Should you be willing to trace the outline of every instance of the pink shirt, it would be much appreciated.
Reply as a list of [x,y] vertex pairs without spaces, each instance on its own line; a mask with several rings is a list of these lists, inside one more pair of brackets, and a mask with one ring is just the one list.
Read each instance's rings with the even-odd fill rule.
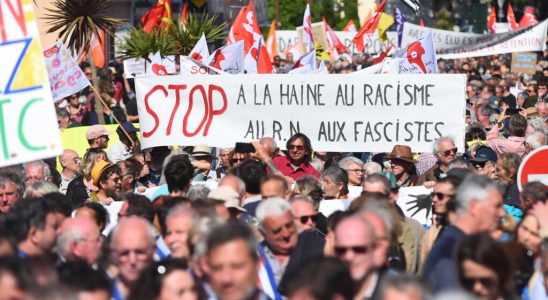
[[494,125],[491,129],[487,136],[487,142],[488,146],[492,148],[496,153],[498,157],[503,153],[516,153],[518,156],[523,157],[525,153],[525,137],[521,137],[511,136],[507,139],[499,138],[499,130],[498,125]]
[[296,168],[294,168],[289,160],[286,156],[277,156],[273,158],[273,162],[278,168],[284,176],[288,176],[296,180],[301,177],[308,175],[313,175],[316,179],[320,177],[318,172],[313,166],[308,163],[303,163]]

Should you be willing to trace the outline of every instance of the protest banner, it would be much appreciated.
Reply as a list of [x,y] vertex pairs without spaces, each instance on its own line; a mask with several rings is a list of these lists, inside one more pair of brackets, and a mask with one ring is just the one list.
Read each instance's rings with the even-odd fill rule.
[[504,33],[496,34],[481,34],[465,33],[422,27],[409,23],[405,23],[403,32],[402,45],[404,47],[422,37],[428,32],[432,32],[438,58],[449,59],[484,56],[508,53],[523,52],[542,51],[546,48],[545,39],[548,26],[548,19],[533,26]]
[[536,71],[537,55],[534,53],[512,53],[511,66],[511,72],[518,74],[521,73],[534,74]]
[[39,39],[39,34],[35,16],[31,5],[21,0],[0,0],[0,57],[2,57],[2,67],[0,73],[0,167],[40,159],[57,155],[61,153],[62,149],[50,86]]
[[[312,34],[314,41],[314,43],[318,43],[323,49],[328,49],[328,46],[326,30],[325,24],[322,22],[318,22],[316,23],[312,23]],[[303,26],[301,26],[296,28],[297,40],[302,40],[303,34]],[[304,53],[308,53],[310,51],[307,51],[306,46],[303,42],[302,45],[301,51]]]
[[[285,50],[289,48],[296,43],[300,43],[300,40],[296,31],[294,30],[277,30],[276,33],[278,52],[282,57]],[[376,54],[380,53],[387,48],[390,43],[397,45],[397,32],[387,32],[388,40],[387,44],[383,45],[377,33],[375,33],[366,47],[365,53],[372,54]],[[354,43],[353,44],[353,39],[356,33],[340,31],[335,31],[336,35],[339,39],[350,52],[352,54],[358,53]]]
[[211,146],[227,147],[234,146],[234,142],[255,140],[267,136],[273,137],[282,146],[295,132],[301,132],[310,137],[315,150],[348,152],[359,151],[387,152],[396,144],[407,144],[416,152],[431,151],[431,145],[436,138],[447,135],[452,136],[462,152],[464,144],[465,90],[466,78],[463,74],[387,75],[356,76],[352,75],[242,75],[136,77],[136,89],[143,148],[165,145],[190,145],[205,143]]
[[58,41],[43,51],[44,56],[51,86],[52,97],[55,101],[78,92],[91,84],[75,60],[60,40]]
[[412,187],[403,187],[399,189],[398,194],[397,204],[401,209],[405,216],[416,220],[424,226],[429,226],[432,222],[432,198],[430,197],[431,189],[427,188],[424,186],[416,186]]

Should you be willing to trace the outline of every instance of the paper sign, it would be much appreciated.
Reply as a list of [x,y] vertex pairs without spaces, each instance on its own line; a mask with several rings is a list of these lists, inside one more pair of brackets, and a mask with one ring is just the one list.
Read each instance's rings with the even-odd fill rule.
[[512,53],[511,72],[516,73],[521,73],[534,74],[536,70],[537,56],[535,53]]
[[388,152],[397,144],[407,144],[416,152],[431,151],[433,141],[441,136],[452,136],[462,152],[464,147],[465,117],[465,96],[466,76],[461,74],[427,74],[418,76],[414,74],[356,76],[352,74],[344,75],[315,74],[297,75],[269,75],[166,76],[136,77],[136,89],[143,148],[165,145],[183,145],[206,144],[210,146],[231,147],[237,141],[243,142],[260,139],[265,136],[273,137],[280,145],[284,145],[291,136],[298,132],[304,133],[311,139],[314,150],[341,152]]
[[430,225],[432,216],[432,200],[430,196],[431,189],[427,189],[426,187],[422,186],[416,186],[414,187],[404,187],[399,189],[399,194],[397,204],[402,210],[406,217],[412,218],[424,225]]
[[36,20],[32,7],[27,1],[17,0],[0,0],[0,56],[2,60],[2,66],[0,70],[0,167],[55,156],[61,154],[62,149],[50,86],[42,52]]
[[149,55],[150,63],[146,63],[146,75],[156,75],[160,76],[172,74],[176,74],[175,56],[168,56],[164,58],[161,57],[159,52]]
[[132,78],[136,76],[137,75],[142,75],[146,73],[145,65],[147,60],[143,59],[128,59],[123,61],[124,71],[125,76],[126,74],[126,78]]
[[58,100],[78,92],[91,84],[74,59],[61,41],[58,41],[43,51],[44,56],[51,86],[52,96],[54,100]]

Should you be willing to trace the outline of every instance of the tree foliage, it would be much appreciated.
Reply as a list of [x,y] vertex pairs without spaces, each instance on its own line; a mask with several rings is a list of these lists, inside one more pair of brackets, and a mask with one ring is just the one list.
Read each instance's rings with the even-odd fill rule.
[[[353,19],[356,25],[358,25],[357,0],[347,0],[343,1],[331,0],[316,0],[311,2],[310,6],[311,10],[312,22],[320,22],[323,16],[325,17],[328,24],[335,30],[341,30],[350,19]],[[279,8],[280,24],[279,29],[293,30],[297,27],[302,26],[303,16],[306,6],[306,1],[302,0],[292,1],[285,1],[279,0]],[[275,17],[275,0],[268,0],[269,10],[269,18],[274,21]]]

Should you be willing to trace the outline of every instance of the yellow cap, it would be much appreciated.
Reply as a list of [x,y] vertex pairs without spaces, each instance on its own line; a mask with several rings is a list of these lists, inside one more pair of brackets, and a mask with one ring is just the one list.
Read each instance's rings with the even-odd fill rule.
[[99,160],[101,161],[96,162],[91,172],[91,177],[93,181],[94,185],[96,185],[97,186],[99,179],[105,170],[110,167],[114,165],[104,160]]

